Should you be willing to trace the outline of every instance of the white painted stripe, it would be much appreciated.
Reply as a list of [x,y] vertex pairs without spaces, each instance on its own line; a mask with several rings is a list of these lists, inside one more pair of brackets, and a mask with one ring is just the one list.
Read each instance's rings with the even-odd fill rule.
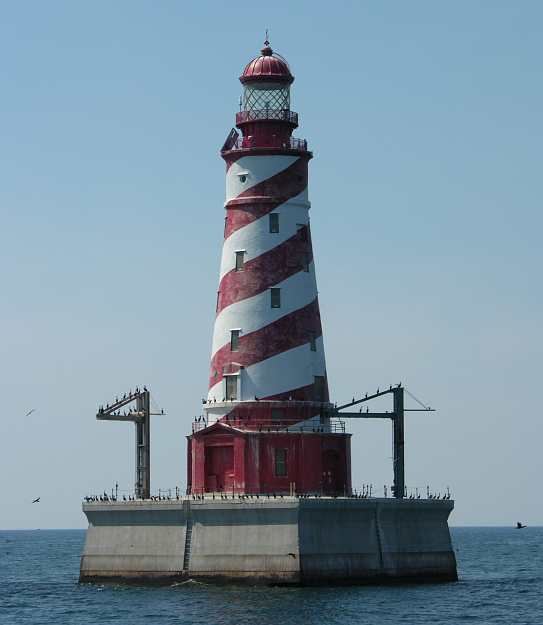
[[290,313],[310,304],[317,296],[314,262],[309,265],[309,272],[301,271],[273,286],[281,288],[281,308],[271,308],[269,289],[252,297],[233,303],[222,310],[215,320],[212,348],[212,356],[224,345],[230,341],[230,330],[241,328],[241,335],[256,331]]
[[306,200],[307,191],[304,192],[277,207],[273,212],[279,214],[279,233],[269,233],[269,213],[258,219],[235,231],[224,241],[221,260],[220,279],[227,273],[235,268],[235,251],[245,250],[244,262],[251,260],[271,250],[296,234],[298,228],[296,224],[305,224],[309,222],[308,210],[310,205]]
[[[285,169],[301,157],[296,156],[274,155],[261,155],[259,156],[249,156],[243,157],[232,164],[228,170],[226,176],[226,200],[234,199],[242,193],[263,181],[277,174]],[[245,176],[245,182],[242,182],[241,176]]]
[[[322,337],[316,340],[317,351],[311,351],[308,343],[286,351],[243,369],[241,373],[241,401],[246,401],[254,399],[255,395],[262,398],[286,392],[312,384],[315,376],[326,376],[326,370]],[[224,395],[224,383],[222,379],[209,390],[208,399],[222,402]]]

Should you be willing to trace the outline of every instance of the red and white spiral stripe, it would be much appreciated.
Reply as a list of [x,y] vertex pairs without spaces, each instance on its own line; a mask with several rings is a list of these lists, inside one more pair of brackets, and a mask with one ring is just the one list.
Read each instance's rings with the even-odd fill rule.
[[[222,253],[216,317],[214,327],[208,399],[216,408],[208,408],[209,417],[219,418],[233,410],[232,401],[220,406],[227,398],[225,375],[234,373],[239,376],[236,404],[268,399],[314,401],[315,377],[324,378],[324,401],[328,399],[325,359],[309,224],[309,203],[307,193],[308,154],[246,154],[227,157],[225,235]],[[272,308],[270,288],[280,288],[280,308]],[[279,214],[279,232],[270,232],[270,212]],[[231,351],[231,330],[239,330],[238,351]],[[243,268],[236,271],[236,252],[244,252]]]

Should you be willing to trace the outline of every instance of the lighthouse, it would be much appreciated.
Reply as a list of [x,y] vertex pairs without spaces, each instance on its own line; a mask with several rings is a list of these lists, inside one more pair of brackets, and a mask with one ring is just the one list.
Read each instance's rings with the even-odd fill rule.
[[247,64],[240,77],[243,90],[235,128],[229,134],[220,153],[226,164],[226,192],[224,228],[212,345],[208,393],[204,403],[204,415],[196,420],[188,444],[188,480],[191,493],[222,492],[264,493],[269,492],[315,492],[331,494],[350,493],[350,437],[341,421],[332,417],[333,407],[330,403],[310,225],[310,203],[308,197],[308,165],[312,156],[306,140],[292,136],[298,125],[298,114],[291,110],[291,88],[294,77],[286,60],[274,52],[266,39],[260,54]]
[[[89,523],[80,568],[80,581],[90,582],[133,580],[166,583],[187,579],[281,584],[382,583],[405,581],[456,581],[456,562],[447,521],[454,505],[449,492],[441,496],[407,491],[404,472],[404,387],[400,384],[381,388],[339,406],[330,400],[311,234],[307,168],[312,156],[306,140],[294,137],[299,115],[291,110],[291,87],[295,79],[286,60],[274,52],[266,40],[260,54],[246,65],[240,78],[243,91],[239,111],[220,153],[226,164],[224,226],[207,392],[202,401],[202,414],[194,420],[187,441],[187,494],[179,488],[153,491],[150,476],[151,415],[151,396],[148,387],[131,391],[98,408],[97,419],[135,422],[135,490],[121,501],[115,492],[86,496],[82,506]],[[345,419],[380,419],[392,423],[393,484],[379,493],[369,485],[351,487],[350,434],[345,431]],[[392,399],[392,411],[372,412],[361,408],[378,397]]]

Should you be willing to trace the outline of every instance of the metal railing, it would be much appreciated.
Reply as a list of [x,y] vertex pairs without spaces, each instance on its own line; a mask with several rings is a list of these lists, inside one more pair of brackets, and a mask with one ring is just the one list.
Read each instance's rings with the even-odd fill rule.
[[[275,420],[256,419],[253,421],[249,418],[238,418],[230,417],[219,420],[224,424],[236,428],[249,431],[266,433],[279,432],[283,433],[290,432],[313,433],[346,433],[345,421],[335,418],[330,418],[323,422],[313,421]],[[195,433],[206,428],[211,424],[204,417],[200,417],[192,423],[192,432]]]
[[241,150],[257,148],[285,149],[306,152],[308,151],[308,147],[307,140],[293,137],[286,139],[277,138],[277,140],[264,144],[261,139],[250,136],[248,137],[238,137],[232,145],[227,151]]
[[[387,484],[381,489],[372,484],[363,484],[359,487],[353,488],[348,493],[346,487],[343,492],[327,493],[325,488],[316,491],[304,492],[297,492],[295,482],[291,482],[291,493],[281,492],[257,493],[242,492],[237,489],[226,488],[222,491],[203,491],[188,493],[186,488],[177,486],[173,488],[159,489],[146,499],[141,498],[133,491],[124,491],[116,492],[113,488],[110,493],[105,491],[100,494],[94,494],[83,497],[83,502],[101,504],[131,502],[147,503],[152,502],[169,502],[173,503],[191,500],[218,499],[227,499],[241,501],[257,499],[265,500],[291,498],[297,499],[314,498],[377,499],[394,499],[393,486]],[[454,498],[448,486],[438,490],[432,489],[429,485],[424,487],[406,487],[403,500],[450,500]]]
[[269,109],[245,110],[236,113],[236,124],[253,121],[265,120],[280,121],[284,121],[297,126],[298,124],[298,113],[285,109],[275,109],[267,108]]

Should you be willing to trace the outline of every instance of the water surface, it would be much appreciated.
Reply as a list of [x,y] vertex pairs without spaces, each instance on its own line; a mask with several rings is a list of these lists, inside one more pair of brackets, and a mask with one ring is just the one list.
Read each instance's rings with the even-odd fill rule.
[[0,531],[0,624],[7,625],[29,624],[36,625],[143,625],[205,624],[234,625],[335,625],[404,625],[470,623],[494,625],[543,625],[543,528],[452,528],[452,534],[459,567],[460,582],[434,585],[412,585],[385,587],[360,587],[276,588],[237,586],[216,586],[190,582],[159,588],[81,585],[77,583],[80,556],[84,540],[84,530]]

